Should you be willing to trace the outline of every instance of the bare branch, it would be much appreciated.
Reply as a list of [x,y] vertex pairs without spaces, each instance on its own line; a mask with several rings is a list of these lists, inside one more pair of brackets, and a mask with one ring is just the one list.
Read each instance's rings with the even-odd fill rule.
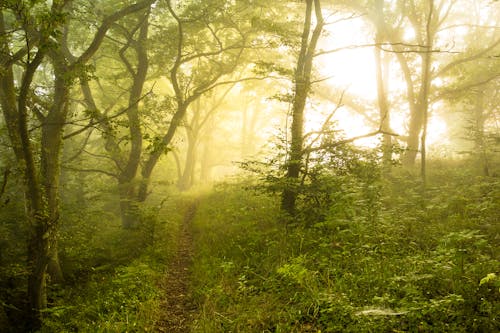
[[72,171],[86,173],[98,173],[106,175],[110,177],[118,179],[118,175],[108,171],[99,169],[83,169],[66,166],[63,165],[62,168]]
[[[342,91],[342,92],[338,102],[335,104],[337,104],[335,108],[330,113],[325,120],[322,125],[321,128],[317,134],[318,134],[311,142],[308,146],[308,148],[312,147],[326,130],[327,129],[330,122],[335,113],[343,106],[342,102],[346,91]],[[310,133],[306,133],[304,136],[304,139],[311,135],[312,135],[311,131]]]
[[115,114],[107,117],[102,117],[102,119],[96,119],[93,117],[91,117],[90,122],[86,125],[80,125],[74,122],[70,122],[65,124],[71,124],[79,126],[83,126],[82,128],[64,136],[63,135],[63,139],[67,139],[79,134],[85,131],[90,128],[94,127],[97,125],[110,120],[118,117],[122,115],[128,111],[149,95],[152,94],[152,88],[151,90],[139,98],[136,102],[129,105],[127,107]]
[[488,47],[479,52],[468,57],[461,58],[456,60],[449,63],[434,74],[434,77],[438,77],[443,75],[443,74],[451,69],[456,66],[460,64],[472,61],[478,59],[482,57],[499,45],[500,45],[500,38],[493,43]]
[[[380,47],[383,51],[393,53],[462,53],[446,50],[437,49],[433,49],[429,50],[427,45],[416,44],[412,44],[401,42],[389,43],[391,42],[385,42],[383,43],[374,43],[354,45],[349,45],[329,50],[326,50],[315,53],[314,56],[315,57],[326,55],[342,51],[354,49],[373,47]],[[400,50],[388,49],[384,48],[384,46],[392,46],[390,47],[399,46],[406,47],[415,49]]]
[[315,147],[308,147],[310,148],[304,150],[304,152],[309,153],[318,151],[330,148],[334,148],[337,147],[365,138],[372,137],[377,135],[382,134],[399,137],[400,135],[396,133],[385,131],[378,129],[378,130],[365,134],[338,141],[331,143]]
[[89,131],[83,142],[83,143],[76,153],[74,154],[62,163],[68,163],[73,161],[77,158],[85,151],[85,147],[86,147],[90,139],[92,132],[93,131]]
[[496,75],[481,81],[478,81],[468,84],[456,89],[451,89],[445,90],[434,98],[433,97],[432,102],[438,101],[450,96],[458,94],[465,92],[470,91],[471,88],[482,86],[498,78],[499,78],[500,75]]
[[241,82],[250,81],[254,81],[252,80],[259,81],[269,79],[284,80],[289,81],[290,79],[286,77],[274,76],[265,76],[263,77],[249,77],[233,80],[221,81],[217,82],[206,88],[202,90],[200,90],[201,95],[202,94],[215,88],[216,87],[224,85],[233,84]]

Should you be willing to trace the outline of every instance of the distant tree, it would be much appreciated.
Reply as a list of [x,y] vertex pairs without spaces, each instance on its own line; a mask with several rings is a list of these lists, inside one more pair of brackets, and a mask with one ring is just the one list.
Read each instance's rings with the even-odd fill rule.
[[211,127],[206,125],[212,122],[221,106],[231,90],[234,86],[234,84],[224,87],[222,94],[216,94],[216,90],[212,91],[211,94],[206,94],[205,98],[198,98],[195,103],[192,103],[190,115],[186,114],[185,125],[184,124],[187,142],[187,146],[185,154],[184,166],[181,171],[177,186],[182,191],[188,190],[194,185],[195,179],[195,168],[199,153],[198,152],[201,139],[204,131],[210,131]]
[[168,11],[175,22],[176,29],[173,46],[174,53],[172,62],[165,63],[169,68],[167,74],[173,91],[174,111],[168,126],[161,134],[156,136],[155,144],[149,153],[144,159],[141,170],[141,178],[137,198],[140,202],[145,200],[149,194],[148,189],[152,173],[160,158],[168,149],[179,127],[182,123],[191,105],[204,94],[221,85],[232,84],[230,74],[234,72],[241,63],[241,58],[245,49],[249,47],[249,38],[252,28],[247,17],[241,16],[241,10],[245,11],[248,6],[223,0],[216,0],[199,3],[187,3],[182,11],[178,12],[170,0],[165,2]]
[[390,122],[390,108],[388,98],[389,90],[388,92],[389,81],[388,74],[390,62],[389,55],[382,51],[381,45],[387,40],[386,31],[384,24],[386,19],[384,11],[384,0],[375,0],[374,9],[372,17],[375,28],[375,44],[374,53],[376,69],[377,99],[380,118],[380,128],[383,132],[382,137],[383,161],[386,171],[392,163],[392,136],[388,133],[392,133]]
[[[127,229],[137,225],[137,209],[134,204],[137,193],[136,179],[144,149],[143,144],[143,125],[144,120],[140,113],[144,107],[142,101],[145,97],[144,86],[146,82],[149,65],[148,44],[149,18],[152,10],[148,8],[123,24],[115,24],[112,31],[114,40],[102,53],[109,52],[116,55],[115,61],[120,62],[124,70],[121,74],[111,73],[109,80],[129,85],[121,95],[116,97],[115,103],[119,105],[123,94],[127,97],[126,105],[122,111],[117,112],[118,116],[111,116],[104,111],[105,106],[99,107],[90,84],[89,78],[85,76],[80,77],[80,84],[85,105],[92,117],[91,125],[98,127],[101,131],[105,142],[104,147],[114,164],[114,170],[111,174],[116,177],[120,202],[120,211],[123,227]],[[108,85],[108,91],[101,91],[103,101],[102,105],[109,102],[110,97],[114,95]],[[110,58],[105,58],[103,63],[97,63],[103,67],[111,62]],[[124,129],[117,129],[117,124],[125,119]],[[104,68],[105,73],[108,68]]]
[[[467,24],[469,17],[454,17],[450,14],[458,10],[463,11],[468,4],[451,1],[411,1],[399,7],[401,18],[399,26],[386,27],[389,33],[392,51],[396,54],[407,87],[406,91],[410,114],[407,144],[407,151],[403,159],[404,165],[413,165],[420,147],[422,158],[422,173],[425,174],[425,146],[426,122],[433,97],[438,91],[434,89],[433,82],[444,77],[448,71],[460,64],[473,61],[491,52],[500,42],[498,38],[494,39],[472,54],[459,54],[454,56],[445,49],[447,43],[442,32],[449,28],[445,25],[458,26]],[[409,29],[414,32],[414,38],[410,40],[403,40],[403,33]],[[415,62],[414,54],[418,55],[419,61]],[[409,26],[405,26],[405,22],[409,22]]]

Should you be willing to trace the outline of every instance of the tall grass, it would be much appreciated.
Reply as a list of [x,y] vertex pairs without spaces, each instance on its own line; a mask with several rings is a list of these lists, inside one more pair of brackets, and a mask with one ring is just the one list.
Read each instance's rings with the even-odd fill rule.
[[[193,332],[489,332],[500,330],[499,230],[499,181],[494,179],[476,179],[456,173],[444,186],[439,176],[424,196],[412,177],[402,175],[380,186],[374,203],[378,208],[374,219],[373,210],[356,210],[358,203],[344,196],[353,196],[359,200],[373,193],[342,192],[331,194],[344,206],[331,205],[321,214],[311,214],[316,220],[284,225],[278,209],[279,197],[254,191],[241,184],[223,184],[201,202],[195,222],[195,254],[192,287],[200,311],[192,327]],[[351,210],[349,215],[338,213]]]

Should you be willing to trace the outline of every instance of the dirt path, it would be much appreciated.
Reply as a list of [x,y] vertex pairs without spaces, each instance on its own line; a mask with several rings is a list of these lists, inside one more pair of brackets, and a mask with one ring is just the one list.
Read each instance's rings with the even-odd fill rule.
[[182,333],[188,332],[195,311],[195,307],[190,301],[188,293],[189,271],[192,260],[192,244],[191,223],[195,215],[197,207],[197,201],[193,201],[187,209],[185,214],[179,235],[177,252],[169,266],[166,276],[161,285],[164,291],[164,298],[161,302],[160,308],[162,312],[156,327],[156,332]]

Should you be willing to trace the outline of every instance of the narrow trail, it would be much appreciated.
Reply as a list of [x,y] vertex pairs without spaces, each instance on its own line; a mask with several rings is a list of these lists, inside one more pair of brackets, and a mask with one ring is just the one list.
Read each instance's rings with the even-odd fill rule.
[[196,212],[198,203],[195,199],[186,210],[180,230],[177,251],[172,261],[169,265],[168,270],[164,279],[161,283],[161,286],[164,291],[164,298],[162,299],[160,307],[161,311],[160,317],[155,329],[157,332],[182,333],[189,332],[189,327],[192,321],[196,308],[190,301],[188,286],[190,275],[190,268],[192,261],[192,243],[191,224]]

